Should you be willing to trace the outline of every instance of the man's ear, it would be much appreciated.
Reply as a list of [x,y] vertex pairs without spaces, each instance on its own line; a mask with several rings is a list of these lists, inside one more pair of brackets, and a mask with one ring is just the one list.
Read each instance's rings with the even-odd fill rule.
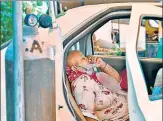
[[70,59],[68,60],[67,61],[67,66],[72,67],[76,65],[76,61],[74,59]]

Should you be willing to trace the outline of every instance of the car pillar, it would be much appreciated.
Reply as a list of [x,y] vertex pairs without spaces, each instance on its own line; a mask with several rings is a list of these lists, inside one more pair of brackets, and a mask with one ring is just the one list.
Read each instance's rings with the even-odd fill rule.
[[[49,23],[50,19],[48,16],[44,15],[41,20],[45,22],[41,22],[40,22],[44,28],[40,28],[36,29],[35,27],[27,25],[22,24],[22,1],[14,1],[13,4],[14,11],[13,14],[14,19],[13,24],[13,40],[8,47],[6,52],[5,59],[6,81],[6,95],[7,117],[7,121],[55,121],[56,113],[55,114],[56,109],[55,102],[55,61],[53,57],[54,52],[48,51],[53,48],[54,43],[49,40],[53,39],[49,36],[49,32],[53,32],[53,30],[49,31],[50,27],[48,26],[51,24],[44,21],[48,20]],[[51,40],[54,41],[56,40]]]

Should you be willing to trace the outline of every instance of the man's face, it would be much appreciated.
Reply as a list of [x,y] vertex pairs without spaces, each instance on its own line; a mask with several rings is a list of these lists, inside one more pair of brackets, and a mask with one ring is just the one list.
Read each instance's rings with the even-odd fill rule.
[[77,64],[76,62],[77,66],[87,67],[85,66],[88,64],[88,60],[82,53],[78,52],[74,58],[76,58],[77,62]]

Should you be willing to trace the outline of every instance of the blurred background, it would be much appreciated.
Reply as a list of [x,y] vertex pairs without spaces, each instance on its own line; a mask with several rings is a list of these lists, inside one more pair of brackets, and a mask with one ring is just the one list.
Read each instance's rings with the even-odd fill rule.
[[[128,2],[157,2],[162,0],[53,0],[57,3],[55,7],[56,7],[57,12],[56,16],[59,17],[63,14],[64,16],[64,13],[66,10],[81,6],[88,5],[98,4],[111,3]],[[9,2],[2,1],[0,5],[0,21],[1,25],[0,32],[1,30],[0,39],[0,45],[1,45],[7,41],[10,41],[8,40],[12,39],[12,2],[7,1]],[[32,8],[33,13],[37,15],[39,17],[41,15],[46,13],[48,8],[48,4],[50,4],[46,1],[23,1],[23,9],[22,7],[23,13],[23,18],[24,18],[26,14],[25,13],[25,9],[29,6],[33,7]]]

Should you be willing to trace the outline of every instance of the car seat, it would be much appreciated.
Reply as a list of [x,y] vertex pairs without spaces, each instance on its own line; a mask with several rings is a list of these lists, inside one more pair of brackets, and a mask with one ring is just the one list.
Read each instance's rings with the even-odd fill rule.
[[68,93],[67,91],[68,95],[68,97],[73,108],[76,113],[81,119],[83,121],[87,121],[80,110],[73,96],[72,96],[70,83],[66,75],[66,84]]

